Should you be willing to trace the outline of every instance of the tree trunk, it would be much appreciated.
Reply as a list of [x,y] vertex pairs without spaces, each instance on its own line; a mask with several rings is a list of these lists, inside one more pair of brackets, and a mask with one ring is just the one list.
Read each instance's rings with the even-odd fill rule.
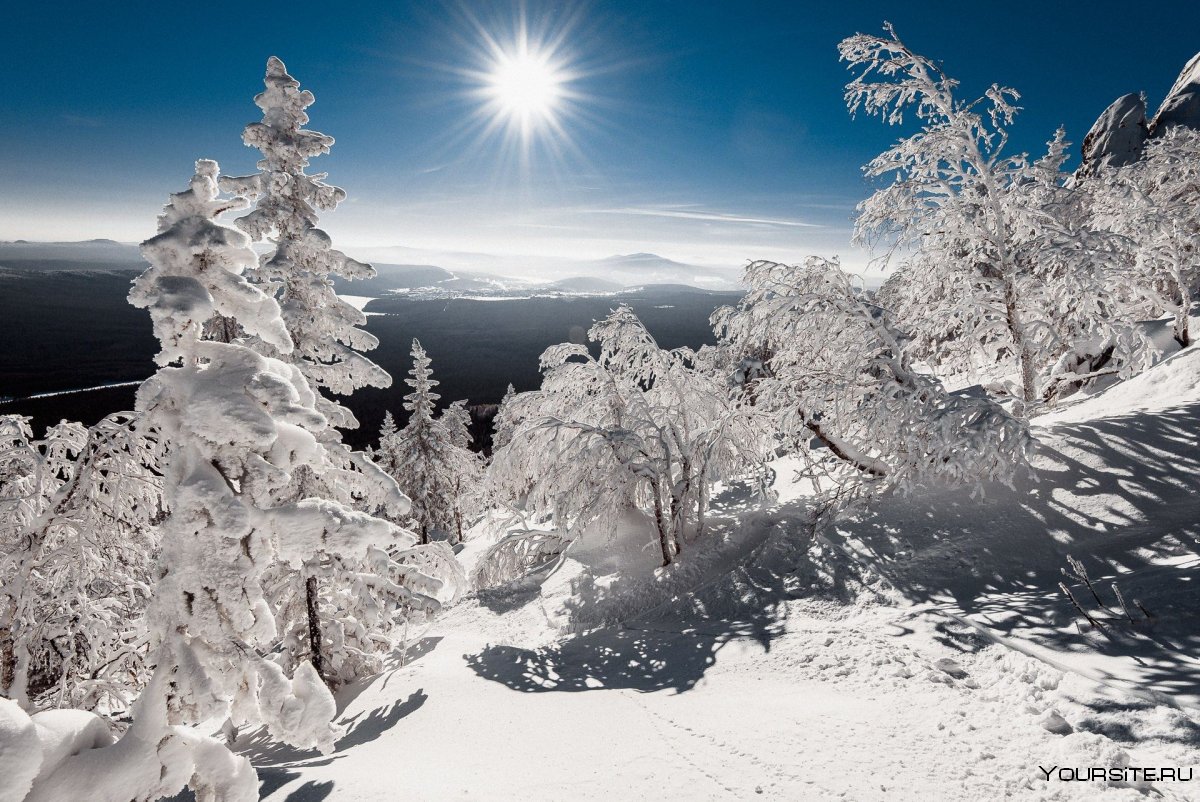
[[6,627],[0,629],[0,695],[10,698],[12,686],[15,680],[16,664],[15,644],[10,629]]
[[1173,336],[1177,343],[1183,348],[1189,347],[1190,343],[1189,319],[1190,303],[1185,302],[1176,313],[1173,328]]
[[332,685],[328,676],[322,649],[322,638],[318,602],[318,586],[317,577],[309,576],[306,580],[306,600],[309,644],[311,653],[311,663],[324,683],[332,689]]
[[1010,278],[1004,276],[1004,299],[1006,311],[1007,326],[1017,352],[1017,356],[1021,375],[1022,393],[1024,404],[1033,404],[1037,398],[1036,378],[1034,366],[1034,357],[1028,344],[1023,322],[1018,307],[1015,287]]
[[654,497],[655,519],[656,527],[658,531],[663,558],[663,567],[668,566],[672,560],[671,543],[668,528],[664,519],[664,511],[660,494],[657,485],[654,488]]

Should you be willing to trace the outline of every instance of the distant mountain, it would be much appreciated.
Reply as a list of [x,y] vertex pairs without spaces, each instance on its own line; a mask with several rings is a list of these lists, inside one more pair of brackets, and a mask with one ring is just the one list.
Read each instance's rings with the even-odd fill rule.
[[9,241],[0,241],[0,265],[18,269],[68,270],[73,269],[141,269],[145,266],[137,245],[117,242],[106,238],[79,242],[32,242],[23,240]]
[[584,266],[587,274],[629,286],[639,286],[649,284],[679,284],[712,289],[733,289],[739,286],[737,270],[701,267],[682,263],[651,253],[636,253],[625,255],[617,255],[594,261]]
[[[394,292],[422,291],[454,293],[509,293],[539,290],[568,293],[614,293],[624,288],[658,284],[679,285],[717,290],[739,288],[738,271],[687,264],[651,253],[641,252],[588,261],[539,257],[496,257],[483,254],[446,254],[462,261],[470,255],[472,264],[452,264],[447,268],[431,262],[374,263],[378,275],[371,279],[351,282],[334,278],[334,287],[338,293],[379,298]],[[76,242],[0,241],[0,267],[46,272],[81,271],[142,271],[145,267],[137,245],[104,239]],[[416,249],[393,248],[398,254]]]

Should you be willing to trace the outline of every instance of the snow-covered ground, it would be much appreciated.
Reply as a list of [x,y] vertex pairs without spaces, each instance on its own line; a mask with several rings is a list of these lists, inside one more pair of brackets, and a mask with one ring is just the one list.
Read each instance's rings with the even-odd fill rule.
[[[1035,476],[975,499],[948,490],[892,499],[834,523],[813,520],[795,493],[766,509],[733,488],[717,501],[716,531],[664,576],[632,527],[618,544],[582,544],[537,587],[472,595],[418,633],[382,676],[343,691],[339,700],[347,733],[330,757],[281,749],[249,734],[237,744],[258,766],[264,798],[273,800],[500,799],[940,799],[1200,799],[1200,780],[1139,782],[1130,769],[1200,769],[1200,447],[1200,349],[1176,354],[1141,376],[1036,421]],[[1077,626],[1071,604],[1058,588],[1069,553],[1084,563],[1109,611],[1098,609],[1082,584],[1069,580],[1079,601],[1104,623],[1104,632]],[[1132,607],[1136,597],[1155,618],[1124,621],[1110,586],[1114,578]],[[469,564],[494,536],[480,532],[462,555]],[[1068,779],[1101,768],[1130,782]],[[777,484],[787,488],[786,464],[780,463]]]

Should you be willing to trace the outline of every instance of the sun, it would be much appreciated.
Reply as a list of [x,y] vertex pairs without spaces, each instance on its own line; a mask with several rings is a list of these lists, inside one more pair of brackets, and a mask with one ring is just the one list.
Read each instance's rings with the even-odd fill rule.
[[523,49],[515,54],[500,54],[488,77],[488,92],[498,111],[523,125],[536,122],[553,120],[563,96],[563,85],[566,79],[565,74],[553,64],[548,56]]
[[519,2],[519,14],[509,20],[498,16],[483,16],[465,3],[454,22],[453,44],[457,45],[444,51],[457,60],[440,68],[454,77],[455,89],[445,96],[467,113],[442,142],[447,150],[465,145],[471,157],[486,157],[502,172],[515,167],[522,179],[532,179],[534,169],[540,179],[552,180],[556,167],[569,161],[586,162],[579,140],[591,134],[601,118],[595,107],[604,100],[593,94],[598,77],[610,69],[607,54],[592,53],[591,38],[581,35],[581,26],[587,21],[582,7],[552,11],[530,19]]

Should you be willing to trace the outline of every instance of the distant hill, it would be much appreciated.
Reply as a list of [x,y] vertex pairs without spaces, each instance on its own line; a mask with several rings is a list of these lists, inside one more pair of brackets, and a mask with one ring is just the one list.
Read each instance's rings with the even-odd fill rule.
[[626,255],[617,255],[594,261],[584,266],[588,275],[630,286],[639,286],[649,284],[673,284],[716,289],[733,289],[739,286],[737,270],[704,267],[682,263],[651,253],[635,253]]
[[[641,252],[588,261],[531,256],[528,265],[518,260],[500,268],[497,257],[477,254],[477,267],[453,264],[449,269],[430,262],[374,263],[378,276],[362,281],[333,280],[337,293],[378,298],[399,291],[431,289],[448,293],[509,293],[542,289],[567,293],[614,293],[624,288],[652,285],[676,285],[718,290],[739,288],[739,271],[686,264],[651,253]],[[0,241],[0,267],[34,271],[141,271],[146,267],[137,245],[104,239],[75,242]]]
[[132,270],[141,271],[146,266],[136,245],[121,243],[111,240],[99,239],[79,242],[31,242],[23,240],[9,241],[0,241],[0,265],[11,269],[40,271],[117,270]]

